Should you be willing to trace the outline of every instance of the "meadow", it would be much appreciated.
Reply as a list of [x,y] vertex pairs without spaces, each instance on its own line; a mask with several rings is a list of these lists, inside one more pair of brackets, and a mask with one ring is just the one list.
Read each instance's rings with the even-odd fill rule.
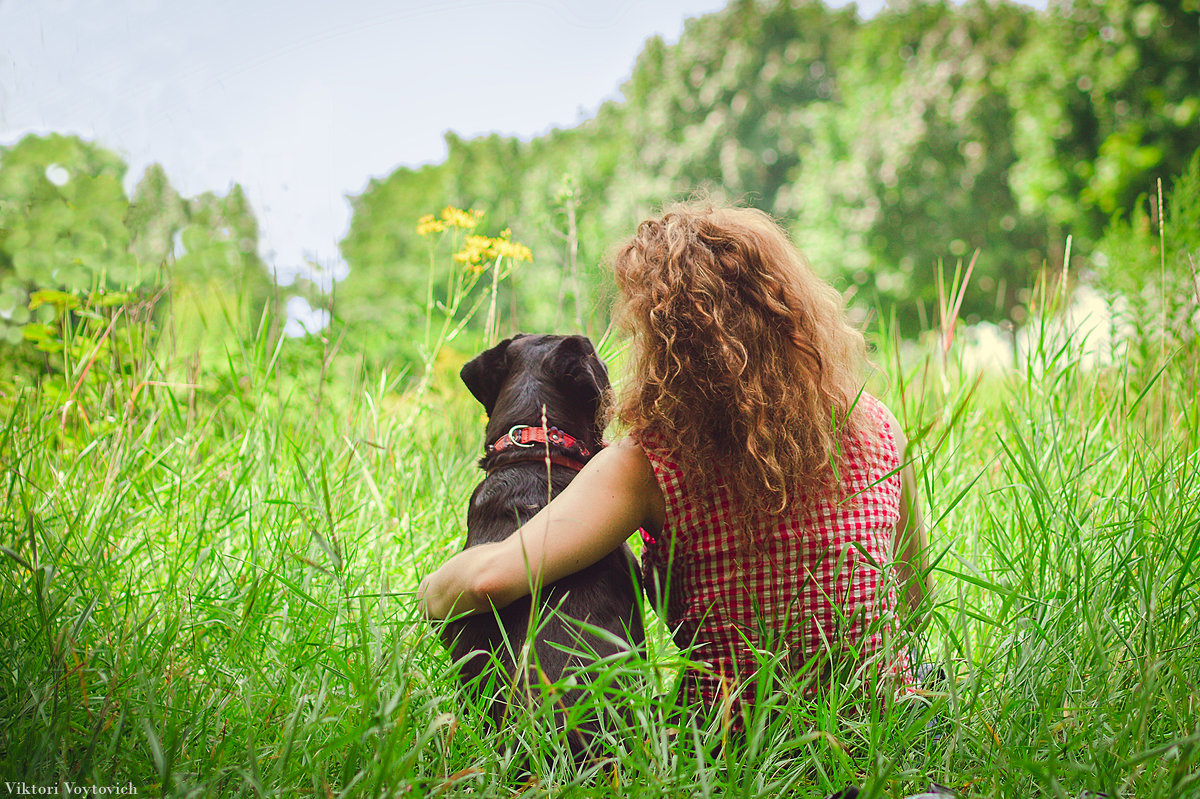
[[[0,395],[3,509],[0,530],[0,773],[10,795],[24,788],[46,794],[128,785],[141,796],[823,796],[854,784],[864,797],[907,796],[937,782],[970,797],[1200,797],[1200,373],[1196,332],[1150,312],[1124,321],[1124,332],[1097,354],[1093,339],[1065,319],[1066,291],[1050,279],[1031,294],[1027,346],[1011,369],[978,373],[964,368],[950,291],[939,328],[908,342],[874,328],[875,391],[891,405],[910,433],[934,558],[937,594],[913,646],[947,676],[898,703],[864,705],[851,689],[808,700],[787,692],[764,698],[743,739],[732,741],[722,720],[677,726],[664,721],[683,660],[649,607],[647,657],[601,664],[631,688],[617,702],[597,692],[591,702],[633,721],[606,741],[610,760],[578,773],[547,714],[558,686],[540,686],[546,701],[498,736],[486,732],[431,625],[417,615],[412,593],[420,576],[461,546],[467,496],[476,483],[484,416],[457,378],[458,367],[507,326],[489,295],[504,275],[501,257],[440,290],[430,285],[425,328],[413,334],[424,361],[400,371],[375,370],[341,348],[336,329],[289,339],[275,314],[175,295],[154,313],[93,298],[63,317],[63,346],[40,371],[7,377]],[[622,342],[606,334],[601,352],[619,365]],[[459,324],[471,314],[489,318],[483,327]],[[1184,295],[1187,322],[1200,300]]]

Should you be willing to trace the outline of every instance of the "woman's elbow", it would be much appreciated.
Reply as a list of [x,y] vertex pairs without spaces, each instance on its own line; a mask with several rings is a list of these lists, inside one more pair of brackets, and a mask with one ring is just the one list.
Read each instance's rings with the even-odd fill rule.
[[467,581],[467,589],[463,604],[469,602],[473,611],[484,612],[494,609],[501,609],[529,591],[527,585],[523,592],[514,587],[511,577],[501,566],[493,556],[482,559]]

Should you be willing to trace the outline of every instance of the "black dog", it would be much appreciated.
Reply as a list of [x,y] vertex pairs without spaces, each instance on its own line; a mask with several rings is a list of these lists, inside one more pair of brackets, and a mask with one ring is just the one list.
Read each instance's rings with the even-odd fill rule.
[[[467,363],[460,372],[462,380],[487,411],[486,453],[480,463],[487,474],[470,498],[466,547],[505,539],[563,489],[602,444],[598,412],[610,389],[607,372],[588,339],[581,336],[517,336],[503,341]],[[523,653],[531,617],[531,597],[525,597],[494,613],[484,613],[445,624],[441,636],[461,666],[461,680],[481,693],[492,676],[490,716],[499,725],[513,699],[526,696],[525,688],[544,679],[554,682],[598,658],[641,648],[644,636],[637,600],[636,561],[625,544],[593,565],[540,589],[540,614],[531,652]],[[587,756],[598,723],[594,718],[567,731],[575,757]],[[557,715],[561,726],[567,708],[578,700],[580,689],[561,693]],[[630,645],[596,635],[574,624],[572,619],[609,632]],[[577,673],[581,682],[588,680],[586,671]]]

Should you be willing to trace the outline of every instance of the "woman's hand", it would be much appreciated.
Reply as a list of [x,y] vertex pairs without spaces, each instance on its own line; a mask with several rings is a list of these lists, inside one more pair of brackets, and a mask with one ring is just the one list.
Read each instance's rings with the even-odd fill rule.
[[637,444],[625,438],[599,452],[555,499],[503,541],[475,546],[458,553],[422,581],[418,589],[419,608],[427,618],[437,619],[501,608],[544,585],[576,572],[602,559],[641,527],[656,536],[661,530],[665,513],[664,501],[649,461]]

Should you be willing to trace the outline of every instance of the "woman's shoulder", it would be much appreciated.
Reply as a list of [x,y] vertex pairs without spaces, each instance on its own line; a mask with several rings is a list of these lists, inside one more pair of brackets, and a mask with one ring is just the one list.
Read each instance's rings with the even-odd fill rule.
[[667,497],[678,497],[684,492],[689,483],[685,476],[677,454],[663,435],[652,431],[643,431],[625,437],[611,445],[636,450],[640,459],[649,466],[662,494]]
[[667,455],[654,439],[641,436],[627,435],[607,445],[605,449],[605,457],[619,468],[629,471],[652,476],[660,481],[662,470],[675,468],[675,464],[665,460]]
[[660,465],[670,468],[678,467],[672,455],[672,449],[668,441],[662,434],[652,430],[644,430],[626,436],[615,444],[630,447],[636,447],[657,469]]
[[621,474],[630,497],[643,504],[646,510],[646,516],[642,526],[656,535],[662,528],[665,516],[665,502],[659,474],[655,464],[638,441],[631,437],[626,436],[608,445],[602,454],[611,467]]
[[866,436],[871,437],[879,436],[890,437],[899,458],[903,461],[905,451],[907,447],[907,439],[900,423],[890,408],[883,401],[864,391],[859,398],[857,406],[866,412],[866,417],[862,421],[861,429]]

